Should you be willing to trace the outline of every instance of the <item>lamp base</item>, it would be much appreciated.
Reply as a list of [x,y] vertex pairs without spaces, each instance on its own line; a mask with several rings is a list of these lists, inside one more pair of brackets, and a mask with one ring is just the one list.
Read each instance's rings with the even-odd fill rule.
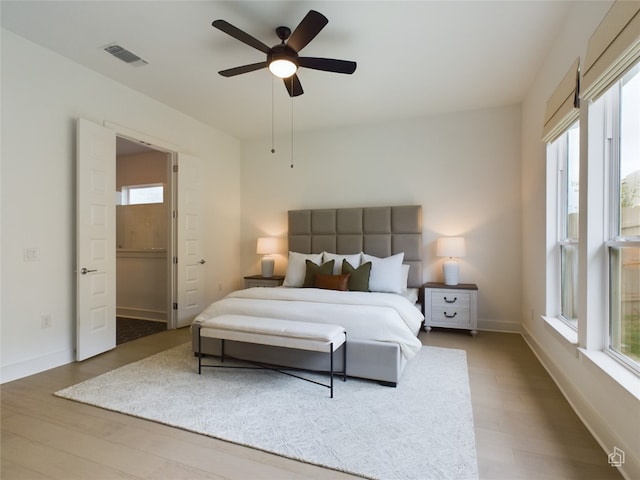
[[458,285],[459,271],[459,267],[458,263],[454,260],[448,260],[443,263],[443,268],[444,284],[452,286]]
[[269,256],[264,256],[261,262],[262,276],[266,278],[269,278],[273,276],[274,268],[274,260],[273,258]]

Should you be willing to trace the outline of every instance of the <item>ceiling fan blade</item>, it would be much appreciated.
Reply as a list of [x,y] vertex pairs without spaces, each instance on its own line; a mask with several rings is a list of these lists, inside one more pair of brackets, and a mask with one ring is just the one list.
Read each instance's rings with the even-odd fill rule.
[[296,74],[295,74],[290,77],[283,79],[285,86],[290,97],[295,97],[303,94],[304,92],[300,81]]
[[243,31],[227,22],[224,20],[216,20],[211,24],[214,27],[242,42],[265,53],[269,53],[270,47]]
[[267,67],[267,61],[237,67],[217,72],[221,75],[225,77],[230,77],[249,72],[261,69]]
[[325,16],[318,12],[313,10],[310,10],[293,32],[287,42],[287,46],[293,48],[296,52],[300,52],[327,24],[328,20]]
[[307,57],[299,57],[299,66],[308,68],[336,73],[351,74],[355,71],[357,66],[356,62],[343,60],[325,58]]

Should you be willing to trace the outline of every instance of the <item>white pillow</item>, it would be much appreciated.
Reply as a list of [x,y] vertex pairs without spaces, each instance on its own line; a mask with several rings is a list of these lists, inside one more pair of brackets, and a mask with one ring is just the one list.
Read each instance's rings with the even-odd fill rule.
[[401,293],[403,280],[402,269],[402,264],[404,257],[404,253],[400,253],[386,258],[380,258],[362,253],[362,264],[371,261],[372,265],[369,282],[369,290],[373,292],[380,292]]
[[420,309],[420,305],[417,305],[418,299],[418,293],[419,289],[417,288],[409,288],[405,291],[403,291],[400,295],[408,300],[419,309]]
[[318,265],[320,265],[322,261],[322,253],[316,254],[304,254],[290,251],[285,279],[284,278],[283,286],[292,287],[302,287],[306,274],[306,261],[307,259]]
[[404,264],[402,264],[402,279],[401,288],[403,293],[407,291],[408,285],[408,278],[410,267],[410,265]]
[[333,274],[336,275],[340,275],[342,272],[342,265],[343,259],[347,261],[352,267],[356,268],[360,267],[361,253],[356,254],[344,255],[323,252],[323,264],[331,260],[335,260]]

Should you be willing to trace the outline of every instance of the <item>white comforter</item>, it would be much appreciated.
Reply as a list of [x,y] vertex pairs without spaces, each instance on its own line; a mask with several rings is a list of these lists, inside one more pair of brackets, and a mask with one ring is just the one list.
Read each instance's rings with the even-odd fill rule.
[[233,292],[224,298],[213,303],[193,321],[201,323],[211,318],[225,314],[238,314],[269,318],[275,318],[341,325],[347,330],[348,339],[363,339],[398,343],[406,360],[412,357],[422,348],[417,336],[424,317],[418,309],[405,298],[396,294],[365,292],[347,292],[309,288],[294,288],[284,287],[272,288],[256,287]]

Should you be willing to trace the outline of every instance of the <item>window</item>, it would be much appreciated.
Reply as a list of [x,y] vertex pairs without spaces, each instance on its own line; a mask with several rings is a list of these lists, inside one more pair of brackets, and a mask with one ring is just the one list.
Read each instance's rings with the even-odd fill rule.
[[541,139],[547,144],[546,225],[546,300],[544,320],[556,337],[568,345],[572,345],[629,390],[640,374],[640,2],[615,1],[589,40],[585,57],[576,61],[547,100]]
[[164,203],[164,184],[152,184],[150,185],[144,185],[122,186],[120,197],[120,201],[116,203],[119,205],[130,205],[151,204]]
[[636,370],[640,371],[640,63],[629,71],[597,101],[604,103],[605,150],[605,160],[608,164],[607,198],[603,199],[609,208],[609,228],[607,245],[609,269],[609,288],[608,351]]
[[580,163],[579,146],[579,125],[576,121],[549,146],[549,155],[554,158],[557,166],[557,217],[558,221],[555,254],[559,271],[559,290],[554,296],[560,300],[556,308],[559,313],[559,318],[575,329],[577,328],[578,280],[578,237],[579,195],[579,167]]
[[577,343],[578,305],[578,264],[579,260],[578,239],[579,194],[580,190],[580,138],[578,101],[579,91],[580,59],[578,57],[571,66],[547,101],[542,139],[547,145],[547,227],[546,244],[548,253],[547,272],[547,292],[546,317],[548,322],[557,323],[564,337],[572,343]]

